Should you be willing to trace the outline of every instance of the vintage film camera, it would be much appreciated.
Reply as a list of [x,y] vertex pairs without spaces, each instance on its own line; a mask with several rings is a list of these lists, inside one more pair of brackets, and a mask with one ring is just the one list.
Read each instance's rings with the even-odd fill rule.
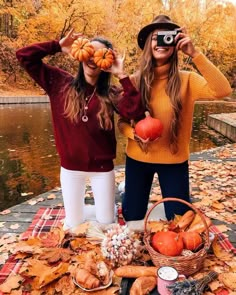
[[161,47],[174,46],[177,44],[174,39],[175,39],[176,35],[180,32],[182,31],[180,30],[174,30],[172,31],[159,31],[157,35],[157,45]]

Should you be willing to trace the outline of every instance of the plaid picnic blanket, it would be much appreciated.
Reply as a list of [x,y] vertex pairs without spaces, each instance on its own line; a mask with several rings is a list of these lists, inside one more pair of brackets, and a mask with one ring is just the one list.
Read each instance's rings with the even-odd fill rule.
[[48,208],[42,207],[36,213],[32,222],[26,231],[21,235],[21,239],[24,240],[30,237],[39,237],[42,233],[49,232],[51,228],[55,227],[61,224],[61,223],[65,217],[65,212],[64,207],[53,207],[55,208],[46,207]]
[[[51,228],[59,225],[65,217],[65,212],[63,207],[47,208],[44,207],[39,209],[37,213],[36,213],[32,222],[28,229],[21,235],[21,239],[26,239],[31,236],[38,237],[45,232],[49,232]],[[11,273],[16,273],[20,270],[21,262],[15,260],[13,255],[11,256],[0,271],[0,284],[2,284]],[[217,235],[221,245],[224,250],[228,251],[232,251],[236,254],[236,249],[230,242],[226,236],[222,234],[216,226],[212,225],[209,230],[216,235]],[[120,207],[119,206],[118,211],[118,223],[122,225],[125,224]],[[0,295],[4,295],[1,291]],[[26,295],[30,293],[26,293],[22,295]]]

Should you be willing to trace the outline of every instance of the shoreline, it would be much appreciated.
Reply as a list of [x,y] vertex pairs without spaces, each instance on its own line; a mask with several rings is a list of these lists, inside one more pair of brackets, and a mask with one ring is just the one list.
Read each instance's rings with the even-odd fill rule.
[[[20,93],[16,95],[12,95],[0,93],[0,104],[22,104],[41,103],[49,103],[49,99],[48,95],[44,94],[26,94]],[[196,101],[195,103],[236,103],[236,98],[232,97],[226,97],[220,100],[211,100],[205,99],[203,98]]]

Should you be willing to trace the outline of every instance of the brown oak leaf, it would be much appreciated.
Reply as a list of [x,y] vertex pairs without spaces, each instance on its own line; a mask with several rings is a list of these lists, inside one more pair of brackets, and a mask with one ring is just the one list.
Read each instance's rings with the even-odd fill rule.
[[65,236],[65,233],[62,228],[56,227],[54,228],[52,228],[51,231],[40,236],[41,240],[42,243],[44,247],[48,247],[47,248],[60,246]]
[[68,262],[73,254],[73,253],[70,249],[58,248],[53,248],[51,249],[44,249],[42,254],[39,257],[40,260],[48,260],[46,261],[50,264],[55,263],[59,261]]
[[73,239],[70,243],[70,245],[71,249],[77,252],[80,252],[92,250],[96,248],[96,246],[92,244],[85,238],[77,238]]
[[62,295],[70,295],[74,294],[75,286],[71,277],[66,275],[67,276],[64,276],[56,282],[55,287],[56,292],[60,293],[61,291]]

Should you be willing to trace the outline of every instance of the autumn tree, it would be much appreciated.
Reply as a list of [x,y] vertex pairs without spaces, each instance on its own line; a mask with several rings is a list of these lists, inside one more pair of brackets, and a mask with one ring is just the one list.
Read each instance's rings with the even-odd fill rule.
[[[25,87],[31,81],[18,64],[15,58],[16,49],[31,43],[61,38],[72,28],[90,38],[97,35],[108,38],[119,51],[126,54],[126,71],[132,73],[137,67],[140,50],[137,44],[137,34],[143,26],[151,22],[154,17],[160,13],[167,14],[182,26],[186,26],[187,30],[194,42],[228,77],[232,82],[234,70],[235,45],[234,41],[236,36],[235,23],[236,8],[231,1],[203,0],[108,0],[104,4],[104,0],[15,0],[0,0],[0,35],[1,39],[0,60],[0,73],[3,78],[0,86],[5,87],[6,83],[17,83],[17,87]],[[78,63],[67,56],[59,54],[48,58],[48,62],[76,72]],[[190,59],[180,55],[180,65],[186,69],[194,69]]]

